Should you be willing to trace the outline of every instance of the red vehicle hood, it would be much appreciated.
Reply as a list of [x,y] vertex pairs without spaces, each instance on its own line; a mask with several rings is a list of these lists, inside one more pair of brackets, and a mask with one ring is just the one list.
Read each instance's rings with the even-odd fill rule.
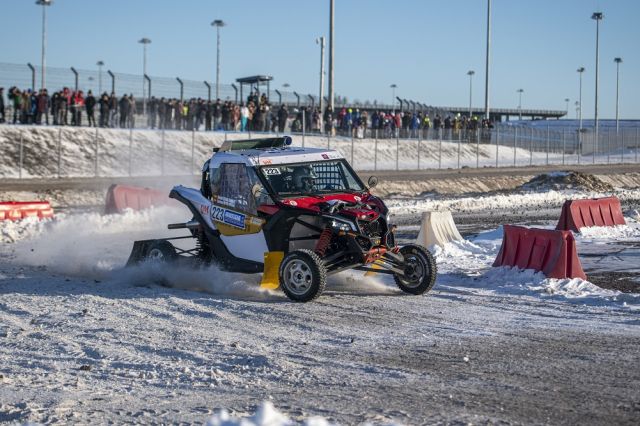
[[373,221],[379,217],[379,213],[370,208],[374,206],[369,204],[370,194],[366,192],[355,194],[347,194],[343,193],[309,197],[288,198],[283,200],[283,204],[293,207],[309,210],[315,212],[321,212],[321,204],[342,201],[351,204],[365,203],[360,207],[350,207],[340,210],[340,214],[346,216],[350,216],[356,219],[361,220]]

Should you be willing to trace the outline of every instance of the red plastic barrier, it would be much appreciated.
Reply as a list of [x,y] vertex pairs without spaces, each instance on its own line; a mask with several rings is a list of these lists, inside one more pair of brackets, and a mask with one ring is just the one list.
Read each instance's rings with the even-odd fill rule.
[[54,214],[52,207],[48,201],[41,201],[19,202],[12,201],[8,202],[0,202],[0,220],[18,220],[30,217],[36,217],[40,219],[48,218],[52,218]]
[[606,197],[608,198],[592,199],[568,200],[564,203],[560,219],[556,228],[558,230],[571,230],[577,232],[584,227],[625,225],[626,223],[622,213],[620,201],[617,197]]
[[524,269],[532,269],[542,272],[549,278],[586,278],[579,259],[577,255],[574,236],[570,231],[548,230],[531,228],[509,225],[504,225],[504,234],[501,248],[493,266],[514,266]]
[[122,213],[125,209],[140,210],[147,209],[153,206],[159,206],[169,204],[171,200],[165,192],[160,191],[147,188],[119,185],[114,184],[109,187],[107,194],[105,210],[105,214]]

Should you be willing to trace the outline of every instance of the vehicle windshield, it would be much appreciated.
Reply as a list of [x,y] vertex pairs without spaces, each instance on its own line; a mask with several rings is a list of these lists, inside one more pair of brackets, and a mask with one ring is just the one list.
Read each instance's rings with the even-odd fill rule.
[[263,166],[259,169],[273,191],[280,196],[311,195],[318,195],[339,192],[359,192],[364,191],[363,185],[347,165],[345,159],[341,160]]

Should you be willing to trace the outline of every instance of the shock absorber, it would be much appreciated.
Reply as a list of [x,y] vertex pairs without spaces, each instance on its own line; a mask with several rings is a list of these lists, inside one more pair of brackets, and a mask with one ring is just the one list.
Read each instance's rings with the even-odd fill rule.
[[322,232],[317,242],[314,250],[316,254],[322,258],[324,256],[332,238],[332,232],[331,228],[327,226]]

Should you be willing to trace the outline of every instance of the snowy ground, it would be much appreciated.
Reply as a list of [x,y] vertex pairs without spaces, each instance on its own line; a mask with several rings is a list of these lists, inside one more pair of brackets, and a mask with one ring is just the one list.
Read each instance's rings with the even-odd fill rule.
[[[256,425],[279,412],[298,422],[317,415],[330,422],[387,424],[458,423],[637,423],[640,418],[640,374],[636,366],[640,350],[640,294],[604,289],[582,280],[549,280],[533,272],[491,267],[502,238],[497,223],[517,205],[521,222],[553,227],[560,203],[568,196],[590,196],[599,194],[553,192],[495,194],[482,197],[425,197],[417,200],[395,199],[389,202],[404,242],[416,236],[421,210],[439,207],[450,208],[464,221],[473,217],[476,225],[462,227],[468,241],[435,248],[440,274],[435,288],[428,296],[405,296],[385,277],[364,278],[361,273],[345,273],[332,277],[326,293],[316,302],[302,305],[290,303],[281,293],[258,290],[259,276],[224,274],[214,268],[192,271],[148,266],[122,270],[133,240],[170,235],[165,223],[184,219],[185,209],[164,208],[112,217],[80,212],[64,214],[50,222],[1,222],[0,279],[0,422],[102,423],[205,422],[215,414],[211,424],[222,424],[221,408],[236,417],[252,415]],[[633,209],[640,199],[640,190],[617,191],[627,212],[628,226],[611,229],[590,229],[577,236],[578,251],[588,276],[624,269],[637,280],[640,264],[640,225]],[[176,288],[158,286],[162,280]]]

